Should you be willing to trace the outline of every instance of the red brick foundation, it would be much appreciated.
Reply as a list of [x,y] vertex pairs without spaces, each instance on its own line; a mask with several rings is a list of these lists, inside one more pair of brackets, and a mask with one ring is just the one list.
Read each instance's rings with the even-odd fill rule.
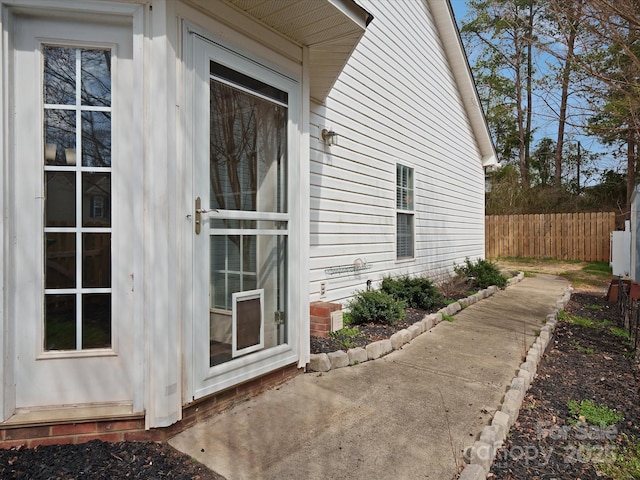
[[341,304],[325,302],[314,302],[310,304],[310,335],[323,338],[328,338],[331,331],[331,312],[337,311],[342,309]]
[[228,408],[234,404],[255,396],[300,374],[303,371],[293,364],[224,391],[214,394],[183,407],[183,419],[175,424],[164,428],[145,430],[144,415],[101,421],[80,421],[72,423],[55,423],[49,424],[0,426],[0,450],[20,446],[31,448],[41,445],[62,444],[78,444],[97,439],[107,442],[134,441],[165,441],[184,430]]

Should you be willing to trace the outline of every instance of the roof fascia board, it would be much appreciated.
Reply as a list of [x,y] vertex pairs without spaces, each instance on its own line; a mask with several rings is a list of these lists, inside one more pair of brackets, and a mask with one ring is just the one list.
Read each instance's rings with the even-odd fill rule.
[[327,3],[330,4],[357,25],[364,30],[373,19],[373,15],[352,0],[326,0]]
[[426,0],[433,16],[436,27],[439,32],[441,41],[460,92],[462,101],[482,157],[483,167],[498,165],[496,150],[491,136],[472,73],[455,20],[454,14],[449,0]]

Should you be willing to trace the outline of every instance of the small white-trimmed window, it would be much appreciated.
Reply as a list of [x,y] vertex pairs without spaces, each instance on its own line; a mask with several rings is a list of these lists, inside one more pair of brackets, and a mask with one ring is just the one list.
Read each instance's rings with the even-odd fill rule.
[[396,174],[396,207],[397,211],[396,232],[397,259],[401,260],[414,258],[414,169],[397,163]]

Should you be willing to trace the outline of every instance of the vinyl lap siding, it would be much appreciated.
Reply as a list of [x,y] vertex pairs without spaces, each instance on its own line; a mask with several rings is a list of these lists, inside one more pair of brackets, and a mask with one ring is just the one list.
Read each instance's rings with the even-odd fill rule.
[[[310,218],[311,240],[311,300],[319,300],[320,282],[326,282],[327,291],[326,300],[344,302],[358,289],[364,289],[369,278],[376,284],[384,274],[425,274],[437,277],[467,256],[474,258],[484,256],[484,175],[480,156],[430,14],[421,0],[390,2],[386,0],[360,0],[360,4],[375,16],[324,105],[312,105],[311,126],[311,206]],[[395,182],[396,162],[414,168],[415,180],[415,260],[396,261],[396,187]],[[331,268],[352,265],[358,259],[368,262],[369,270],[337,274],[326,271]],[[325,147],[319,137],[321,129],[330,127],[339,134],[339,146]]]

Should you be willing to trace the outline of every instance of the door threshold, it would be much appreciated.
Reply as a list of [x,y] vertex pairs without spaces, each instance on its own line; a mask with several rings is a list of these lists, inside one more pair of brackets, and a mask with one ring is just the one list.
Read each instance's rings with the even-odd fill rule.
[[144,417],[144,412],[133,412],[133,403],[108,403],[106,404],[92,404],[70,405],[40,407],[18,408],[12,416],[4,422],[0,423],[0,427],[10,427],[34,425],[49,425],[67,423],[83,423],[93,421],[99,421],[125,419]]

